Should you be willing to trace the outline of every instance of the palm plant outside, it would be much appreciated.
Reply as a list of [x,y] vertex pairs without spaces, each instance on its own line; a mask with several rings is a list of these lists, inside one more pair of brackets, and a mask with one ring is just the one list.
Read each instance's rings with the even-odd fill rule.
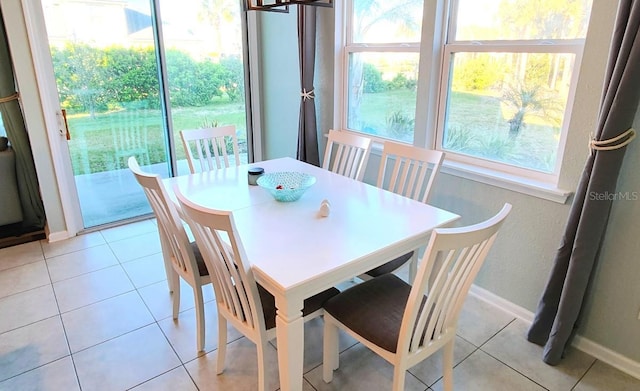
[[509,137],[516,139],[526,124],[525,119],[535,116],[559,127],[562,106],[555,94],[549,91],[545,91],[544,87],[539,84],[534,84],[529,86],[523,83],[517,83],[514,85],[509,85],[503,93],[501,100],[507,107],[513,110],[514,114],[507,122],[509,125]]

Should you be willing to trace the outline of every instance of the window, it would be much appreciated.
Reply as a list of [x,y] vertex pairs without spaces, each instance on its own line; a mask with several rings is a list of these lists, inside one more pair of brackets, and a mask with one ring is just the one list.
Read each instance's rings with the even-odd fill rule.
[[586,33],[591,0],[503,0],[454,0],[450,12],[449,25],[443,50],[443,67],[438,114],[437,148],[449,153],[449,157],[465,162],[503,170],[538,179],[547,179],[558,175],[569,109],[577,77],[577,72]]
[[412,143],[416,106],[416,88],[418,75],[419,53],[423,0],[347,0],[345,52],[343,66],[346,72],[343,90],[345,106],[343,122],[349,129],[385,138],[397,139]]
[[[337,34],[342,50],[337,65],[342,71],[339,100],[340,126],[353,131],[442,150],[447,153],[447,160],[551,183],[557,182],[569,115],[591,7],[591,0],[441,0],[433,4],[418,0],[345,0],[343,21],[344,35]],[[418,74],[421,41],[436,43],[432,53],[423,53],[425,62],[435,58],[434,65],[421,66],[422,74]],[[435,113],[419,120],[425,123],[416,123],[416,114]],[[427,86],[430,97],[420,91],[416,86]],[[422,32],[423,11],[425,27]]]

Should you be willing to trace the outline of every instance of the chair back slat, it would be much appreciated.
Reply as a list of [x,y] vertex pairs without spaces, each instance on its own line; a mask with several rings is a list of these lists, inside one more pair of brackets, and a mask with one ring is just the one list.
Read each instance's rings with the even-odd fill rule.
[[190,248],[190,243],[184,227],[173,202],[171,201],[161,180],[159,175],[146,173],[142,171],[135,157],[129,157],[128,164],[130,169],[138,182],[142,187],[157,220],[162,246],[168,246],[170,258],[174,269],[181,277],[190,282],[196,282],[200,275],[195,257]]
[[444,156],[442,152],[389,141],[385,141],[378,176],[377,186],[382,188],[421,202],[426,203],[430,194],[435,178],[441,166]]
[[[256,284],[250,265],[246,260],[246,254],[237,232],[232,213],[228,211],[219,211],[203,207],[187,200],[177,187],[176,194],[187,221],[194,235],[214,283],[214,288],[219,310],[223,310],[247,328],[253,330],[265,330],[264,318],[260,315],[263,311]],[[228,246],[223,238],[228,237]]]
[[462,228],[447,228],[434,230],[426,250],[424,259],[420,266],[412,287],[403,318],[398,346],[399,351],[407,351],[411,354],[416,354],[434,341],[447,337],[456,330],[459,313],[469,290],[491,247],[504,220],[510,211],[512,205],[506,204],[501,211],[490,219],[482,223]]
[[331,129],[329,134],[322,167],[335,173],[357,180],[362,180],[371,149],[371,140],[370,138],[343,131],[339,131]]
[[141,160],[144,164],[150,164],[149,152],[148,131],[146,124],[140,117],[140,109],[129,108],[113,116],[109,116],[112,134],[116,168],[120,168],[126,163],[126,159],[131,156],[135,156]]
[[[474,246],[466,248],[461,251],[453,252],[451,259],[453,259],[451,270],[446,276],[445,282],[442,290],[436,301],[437,303],[435,310],[438,316],[434,318],[427,330],[433,329],[435,333],[443,334],[447,328],[455,324],[452,320],[452,312],[455,308],[454,304],[458,295],[462,292],[464,284],[468,277],[474,265],[473,261],[478,253],[479,246]],[[450,270],[446,266],[444,270]]]
[[228,143],[231,143],[231,151],[235,160],[236,165],[240,164],[238,140],[235,126],[229,125],[230,126],[212,127],[199,129],[183,130],[180,133],[183,145],[191,173],[202,172],[229,167],[231,163],[228,147]]

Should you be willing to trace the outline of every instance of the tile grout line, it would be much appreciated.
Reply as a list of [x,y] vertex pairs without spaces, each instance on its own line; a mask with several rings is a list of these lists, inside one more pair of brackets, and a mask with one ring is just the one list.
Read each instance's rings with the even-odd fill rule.
[[517,321],[517,318],[513,318],[513,319],[483,343],[478,349],[483,353],[494,359],[505,366],[509,368],[519,375],[527,379],[533,383],[540,387],[544,390],[549,391],[549,389],[528,376],[517,369],[481,348],[484,346],[491,340],[510,325]]
[[43,248],[43,255],[48,276],[51,284],[51,288],[58,311],[58,315],[67,346],[68,353],[74,370],[76,384],[77,384],[79,389],[82,390],[82,387],[80,383],[80,380],[74,357],[71,350],[69,339],[65,325],[62,317],[62,313],[60,307],[59,301],[54,288],[49,267],[46,256]]
[[571,388],[570,391],[576,390],[575,389],[586,376],[595,365],[598,360],[599,359],[594,359],[594,360],[591,364],[587,369]]

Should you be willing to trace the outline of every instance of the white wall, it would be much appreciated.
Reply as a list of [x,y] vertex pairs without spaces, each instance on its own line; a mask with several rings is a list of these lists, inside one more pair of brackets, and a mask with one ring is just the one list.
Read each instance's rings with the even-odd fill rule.
[[264,153],[264,159],[268,159],[286,156],[295,158],[297,150],[297,142],[300,96],[300,75],[298,63],[297,24],[296,7],[292,6],[288,14],[269,12],[259,12],[258,15],[261,19],[259,37],[264,38],[260,41],[261,63],[261,101]]

